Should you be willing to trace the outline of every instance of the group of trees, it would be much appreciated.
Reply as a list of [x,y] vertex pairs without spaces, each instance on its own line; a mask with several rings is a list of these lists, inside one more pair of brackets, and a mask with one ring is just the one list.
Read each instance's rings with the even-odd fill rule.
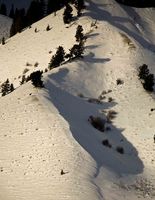
[[12,83],[10,85],[9,79],[7,79],[1,86],[1,90],[2,96],[4,96],[12,92],[13,90],[14,92],[14,87]]
[[43,18],[45,14],[44,5],[44,0],[33,0],[30,5],[27,11],[27,13],[24,8],[22,9],[18,9],[16,8],[15,12],[13,5],[12,8],[10,12],[10,16],[12,16],[13,20],[13,22],[10,31],[10,36],[12,36],[16,34],[17,32],[21,32],[25,27],[29,26],[33,23]]
[[7,9],[5,4],[3,3],[1,3],[0,8],[0,14],[5,15],[7,15]]
[[50,61],[49,65],[49,69],[55,68],[61,65],[65,60],[66,59],[70,60],[74,58],[80,58],[84,57],[82,56],[84,52],[84,47],[85,37],[83,33],[83,29],[81,25],[78,25],[75,36],[76,40],[78,43],[79,44],[74,44],[72,48],[68,50],[70,51],[68,52],[70,53],[66,54],[64,48],[61,46],[58,47],[55,55],[53,55]]
[[[65,24],[68,24],[72,21],[73,17],[72,10],[73,12],[73,10],[70,4],[69,3],[68,1],[66,4],[65,2],[65,9],[63,15],[63,20]],[[72,3],[75,7],[77,10],[77,15],[78,17],[81,16],[82,9],[86,8],[85,7],[84,2],[84,0],[71,0],[70,3]]]
[[[84,7],[84,0],[56,0],[58,1],[48,0],[46,5],[45,1],[46,2],[45,0],[32,0],[32,1],[27,11],[26,12],[24,8],[22,9],[14,9],[14,5],[12,5],[9,16],[12,18],[13,18],[13,23],[10,30],[10,36],[12,36],[16,34],[17,32],[21,32],[24,28],[29,26],[33,23],[41,19],[45,16],[53,12],[55,12],[64,6],[65,6],[65,9],[63,17],[64,23],[70,23],[72,19],[72,12],[73,10],[69,3],[71,3],[76,7],[77,11],[77,15],[79,16],[81,15],[81,11]],[[3,4],[2,8],[3,12],[3,14],[5,9],[3,7],[5,7]]]
[[152,92],[153,91],[154,81],[154,75],[152,74],[150,74],[148,67],[146,64],[143,64],[143,65],[139,67],[139,73],[138,75],[139,77],[142,81],[143,86],[145,90]]

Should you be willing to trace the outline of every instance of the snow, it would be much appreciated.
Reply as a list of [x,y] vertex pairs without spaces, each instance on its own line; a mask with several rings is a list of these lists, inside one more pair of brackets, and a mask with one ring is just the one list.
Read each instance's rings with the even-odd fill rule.
[[[64,25],[62,18],[63,10],[58,11],[56,17],[52,14],[34,24],[29,28],[6,41],[6,45],[0,46],[1,73],[0,78],[1,83],[8,78],[16,86],[16,90],[8,95],[0,98],[0,125],[1,129],[0,138],[0,200],[22,200],[31,199],[35,200],[68,199],[112,200],[119,199],[123,200],[155,199],[155,158],[154,154],[155,146],[153,139],[154,131],[155,112],[150,110],[154,107],[154,96],[145,91],[137,76],[137,68],[144,63],[148,64],[151,72],[155,74],[154,61],[154,29],[155,25],[153,19],[155,15],[154,9],[142,9],[125,7],[111,0],[100,1],[92,0],[87,2],[87,9],[81,17],[70,25]],[[44,74],[44,89],[35,89],[30,82],[20,86],[19,81],[25,68],[29,69],[26,75],[38,69],[45,70],[48,66],[49,61],[59,45],[63,46],[66,52],[75,42],[75,33],[77,24],[81,24],[87,37],[84,58],[69,62]],[[106,125],[112,129],[103,133],[92,127],[88,121],[89,115],[99,116],[105,119],[109,110],[113,110],[118,113],[112,123]],[[104,94],[105,98],[101,104],[87,102],[91,98],[97,98],[104,91],[112,90]],[[108,139],[113,148],[101,145],[104,139]],[[115,150],[119,146],[124,147],[124,154],[120,154]],[[121,85],[117,85],[116,80],[120,78],[125,82]],[[45,31],[49,23],[51,30]],[[34,67],[35,62],[39,63],[38,67]],[[40,32],[34,33],[36,27]],[[27,62],[33,66],[25,66]],[[109,102],[110,96],[114,101]],[[61,169],[65,174],[61,176]]]

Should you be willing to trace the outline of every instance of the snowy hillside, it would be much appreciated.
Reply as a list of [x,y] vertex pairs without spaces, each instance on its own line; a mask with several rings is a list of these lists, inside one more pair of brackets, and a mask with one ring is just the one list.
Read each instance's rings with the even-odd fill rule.
[[[58,12],[56,16],[52,14],[34,24],[29,28],[7,40],[5,45],[0,45],[0,80],[2,84],[8,78],[16,87],[15,91],[5,96],[0,98],[0,125],[1,129],[0,136],[0,200],[25,200],[29,199],[38,200],[113,200],[119,199],[124,200],[155,199],[155,145],[153,138],[155,131],[155,101],[152,95],[145,91],[137,75],[137,68],[144,63],[148,65],[151,72],[155,74],[155,59],[154,55],[155,49],[155,22],[151,19],[155,18],[155,10],[150,8],[141,9],[126,7],[117,3],[113,0],[91,0],[86,2],[86,9],[81,17],[68,25],[64,25],[62,18],[63,9]],[[78,25],[82,25],[86,37],[84,57],[62,65],[45,73],[43,77],[45,88],[41,89],[34,88],[30,82],[20,86],[23,71],[27,77],[33,71],[46,69],[58,46],[63,46],[66,52],[76,43],[75,34]],[[93,127],[87,119],[91,116],[98,116],[107,121],[105,131],[101,132]],[[115,117],[110,124],[107,119],[111,111],[115,112]],[[120,153],[115,149],[122,147],[125,153]],[[102,144],[103,140],[109,140],[109,146]],[[50,31],[45,31],[48,24],[50,25]],[[121,79],[121,84],[117,84],[117,79]],[[34,66],[37,61],[39,66]],[[100,95],[102,100],[98,101]]]
[[10,33],[10,29],[12,24],[12,19],[9,18],[5,16],[1,15],[0,16],[0,38],[5,37],[5,38],[9,37]]

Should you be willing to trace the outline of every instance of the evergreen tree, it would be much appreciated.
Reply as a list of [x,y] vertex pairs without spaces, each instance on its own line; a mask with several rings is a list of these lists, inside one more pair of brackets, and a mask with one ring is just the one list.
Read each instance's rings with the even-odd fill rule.
[[139,67],[139,75],[138,75],[140,79],[144,79],[148,76],[149,72],[148,66],[145,64],[143,64],[143,65]]
[[1,88],[2,96],[4,96],[10,93],[11,92],[10,88],[11,89],[9,81],[9,79],[7,79],[1,86],[2,90]]
[[32,82],[32,83],[35,87],[39,87],[40,88],[44,87],[43,82],[41,79],[42,77],[42,73],[44,72],[40,71],[36,71],[30,74],[30,79]]
[[55,55],[53,56],[52,57],[52,58],[49,64],[49,69],[50,69],[60,66],[60,64],[64,61],[65,53],[65,52],[62,46],[59,46],[57,50]]
[[153,91],[154,81],[154,75],[153,74],[149,74],[149,75],[145,77],[143,84],[144,89],[151,92]]
[[10,92],[13,92],[15,90],[13,84],[11,82],[10,87]]
[[2,45],[5,45],[5,38],[3,36],[2,41]]
[[46,10],[45,9],[46,5],[45,4],[45,0],[40,0],[40,9],[41,15],[40,13],[41,17],[42,19],[46,14]]
[[149,70],[147,65],[145,64],[143,64],[143,65],[139,67],[139,73],[138,75],[141,80],[142,78],[142,83],[145,90],[152,92],[153,91],[154,81],[154,75],[149,73]]
[[69,24],[72,20],[72,11],[73,11],[72,7],[68,4],[67,3],[63,14],[63,20],[65,24]]
[[50,14],[54,12],[56,16],[56,11],[60,9],[60,7],[61,9],[64,4],[65,0],[58,0],[52,1],[54,0],[48,0],[47,5],[47,14]]
[[76,36],[75,34],[76,40],[78,42],[82,42],[84,38],[83,29],[81,25],[78,25],[76,32]]
[[85,7],[84,2],[84,0],[73,0],[74,2],[74,4],[77,10],[77,15],[80,16],[81,16],[82,9],[86,8]]
[[27,21],[27,25],[30,25],[35,22],[41,19],[42,17],[43,19],[44,14],[44,10],[43,6],[44,2],[45,1],[33,0],[30,5],[30,6],[27,11],[26,16]]
[[3,2],[0,7],[0,14],[5,15],[7,15],[7,9],[5,4]]
[[14,9],[14,5],[12,3],[12,5],[9,15],[10,18],[14,19],[15,15]]
[[68,57],[71,59],[76,58],[83,58],[83,56],[82,56],[84,52],[84,42],[80,42],[79,44],[75,44],[70,50],[70,53]]
[[16,34],[17,32],[21,32],[24,27],[25,29],[26,23],[27,25],[26,21],[25,14],[25,9],[19,9],[21,10],[16,9],[15,14],[12,25],[10,31],[10,36],[12,36]]
[[22,77],[21,83],[20,81],[20,85],[24,84],[26,82],[26,78],[24,74]]

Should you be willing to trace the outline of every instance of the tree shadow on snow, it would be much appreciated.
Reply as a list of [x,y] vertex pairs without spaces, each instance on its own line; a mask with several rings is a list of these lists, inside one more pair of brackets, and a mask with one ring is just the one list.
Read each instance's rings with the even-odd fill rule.
[[[95,2],[94,4],[93,0],[91,0],[88,2],[87,9],[83,15],[86,16],[90,16],[95,20],[102,21],[106,21],[110,23],[113,26],[119,29],[119,30],[124,32],[132,38],[134,38],[134,40],[140,44],[143,48],[151,50],[153,53],[155,50],[155,44],[151,44],[153,43],[148,41],[140,34],[136,33],[129,29],[126,24],[129,22],[130,24],[131,22],[131,20],[130,19],[118,16],[114,16],[109,12],[105,9],[104,10],[103,4],[98,4]],[[138,16],[139,17],[137,13],[132,8],[128,8],[129,9],[133,12],[132,13],[134,12],[133,18]],[[126,10],[124,6],[124,9],[127,13],[127,9]],[[123,7],[122,4],[121,7]]]
[[[61,83],[67,74],[66,69],[65,71],[61,70],[56,78],[57,74],[53,74],[49,75],[45,85],[47,89],[48,94],[44,96],[47,100],[52,102],[59,112],[62,117],[68,122],[70,129],[71,134],[81,147],[83,147],[96,162],[96,172],[94,176],[97,177],[100,171],[101,167],[105,167],[116,173],[121,176],[123,174],[138,174],[142,172],[144,167],[142,162],[138,155],[136,148],[128,141],[122,133],[123,129],[117,127],[111,124],[111,131],[107,132],[107,133],[99,131],[93,127],[91,125],[88,121],[89,115],[97,116],[101,116],[105,118],[104,114],[98,113],[105,108],[110,108],[111,104],[106,102],[100,105],[96,104],[89,103],[80,97],[74,96],[66,91],[57,86],[56,81],[61,75]],[[107,138],[112,145],[112,148],[109,148],[102,145],[102,140]],[[116,146],[123,146],[125,153],[121,154],[116,151]]]

